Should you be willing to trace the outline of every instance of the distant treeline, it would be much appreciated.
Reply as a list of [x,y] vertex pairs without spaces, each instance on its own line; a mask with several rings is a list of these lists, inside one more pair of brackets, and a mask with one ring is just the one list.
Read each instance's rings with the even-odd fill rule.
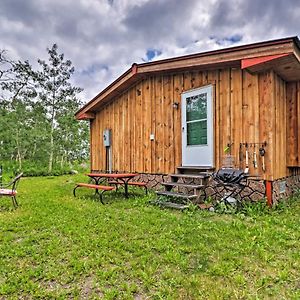
[[0,50],[0,85],[1,89],[0,102],[0,165],[20,170],[28,169],[32,172],[57,173],[70,168],[74,162],[79,163],[86,160],[89,154],[88,131],[88,125],[84,122],[79,122],[74,119],[74,114],[82,104],[78,98],[81,88],[73,86],[70,80],[74,70],[71,61],[64,58],[64,54],[58,53],[58,48],[56,44],[47,50],[49,56],[47,61],[38,59],[38,68],[34,69],[28,61],[15,61],[8,59],[9,53]]

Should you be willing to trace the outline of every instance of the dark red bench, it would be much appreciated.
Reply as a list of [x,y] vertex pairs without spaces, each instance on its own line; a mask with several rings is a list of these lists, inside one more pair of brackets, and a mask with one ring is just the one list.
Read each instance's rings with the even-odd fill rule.
[[20,180],[23,174],[24,173],[22,173],[17,176],[9,183],[1,185],[0,186],[0,197],[3,196],[7,196],[12,198],[12,202],[15,208],[19,205],[18,204],[16,197],[17,193],[17,187]]
[[[101,185],[92,184],[82,183],[77,183],[73,191],[74,198],[75,196],[76,198],[76,194],[75,192],[78,187],[84,187],[88,188],[95,189],[95,194],[98,194],[100,199],[101,203],[104,204],[103,201],[103,194],[104,192],[114,190],[114,187]],[[101,190],[101,192],[98,191]]]
[[[147,184],[143,182],[129,182],[126,184],[133,186],[143,187],[145,190],[145,191],[146,196],[148,192],[147,188]],[[108,181],[108,184],[112,184],[116,186],[116,190],[118,189],[118,185],[124,185],[124,183],[119,181]]]

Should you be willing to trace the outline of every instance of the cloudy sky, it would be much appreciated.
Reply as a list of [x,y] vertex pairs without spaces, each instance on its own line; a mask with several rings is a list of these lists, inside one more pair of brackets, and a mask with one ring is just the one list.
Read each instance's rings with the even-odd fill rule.
[[38,58],[47,58],[46,48],[51,47],[53,43],[58,43],[59,51],[65,53],[66,58],[71,59],[76,69],[76,73],[73,80],[76,85],[85,89],[80,96],[84,102],[88,101],[106,86],[131,66],[133,62],[138,63],[243,44],[291,36],[300,35],[300,0],[294,0],[153,0],[0,0],[0,49],[7,49],[8,56],[13,59],[28,60],[33,64]]

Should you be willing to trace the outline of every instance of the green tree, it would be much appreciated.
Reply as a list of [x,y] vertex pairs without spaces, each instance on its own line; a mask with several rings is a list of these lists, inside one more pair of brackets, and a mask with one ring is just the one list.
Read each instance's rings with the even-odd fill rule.
[[[72,116],[81,103],[76,96],[83,90],[81,88],[73,86],[70,82],[71,75],[74,73],[74,68],[71,61],[64,59],[64,54],[59,54],[57,45],[55,43],[51,49],[47,48],[49,56],[48,62],[41,60],[37,60],[43,70],[37,72],[36,79],[38,83],[38,93],[40,101],[42,102],[47,111],[46,115],[49,122],[50,128],[48,135],[49,137],[49,152],[48,171],[51,172],[53,167],[55,148],[55,136],[59,137],[59,118],[62,114],[67,115],[71,114]],[[71,131],[75,128],[69,129]],[[67,135],[66,138],[70,138]]]
[[[2,60],[1,87],[5,92],[2,96],[0,113],[1,112],[0,128],[2,129],[0,134],[1,152],[1,156],[6,157],[6,159],[17,160],[19,169],[22,169],[22,162],[30,152],[31,142],[31,135],[30,116],[32,99],[36,97],[35,85],[31,66],[27,61],[23,62],[18,61],[16,62],[5,59],[6,60]],[[6,69],[2,67],[6,64]]]
[[81,89],[72,85],[70,81],[74,68],[70,60],[65,60],[64,55],[58,53],[58,48],[55,43],[51,49],[47,49],[49,56],[47,61],[38,60],[39,70],[34,70],[28,61],[12,61],[6,58],[4,51],[0,51],[0,84],[2,92],[0,100],[0,161],[7,160],[13,160],[17,162],[18,168],[22,168],[24,159],[38,168],[47,166],[50,173],[55,163],[63,167],[65,163],[70,163],[75,160],[80,159],[87,154],[88,134],[87,124],[74,120],[74,114],[81,104],[77,96]]

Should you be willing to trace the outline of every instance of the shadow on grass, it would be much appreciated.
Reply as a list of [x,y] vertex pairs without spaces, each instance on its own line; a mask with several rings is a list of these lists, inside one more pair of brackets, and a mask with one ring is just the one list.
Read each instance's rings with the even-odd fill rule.
[[[133,188],[129,188],[128,194],[128,198],[126,198],[124,194],[124,190],[119,188],[116,192],[115,190],[103,193],[102,198],[104,205],[109,204],[113,204],[117,202],[122,202],[126,203],[134,201],[137,201],[141,203],[145,202],[146,203],[149,198],[149,197],[153,197],[153,196],[151,192],[146,195],[145,194],[144,190],[132,187]],[[99,195],[96,194],[86,190],[80,190],[76,192],[76,198],[82,199],[86,199],[87,201],[91,201],[98,202],[101,206],[102,204]]]

